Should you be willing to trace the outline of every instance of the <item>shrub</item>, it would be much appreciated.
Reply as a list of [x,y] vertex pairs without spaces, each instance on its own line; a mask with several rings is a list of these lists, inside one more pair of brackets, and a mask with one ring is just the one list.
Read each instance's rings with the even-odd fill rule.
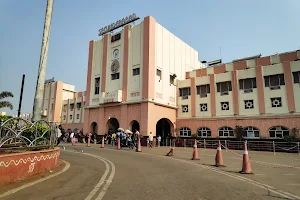
[[295,137],[296,136],[291,136],[287,135],[289,136],[284,136],[283,140],[289,142],[299,142],[300,140],[300,139]]
[[12,116],[2,115],[0,117],[0,122],[1,120],[3,124],[6,120],[7,120],[11,118],[12,118]]

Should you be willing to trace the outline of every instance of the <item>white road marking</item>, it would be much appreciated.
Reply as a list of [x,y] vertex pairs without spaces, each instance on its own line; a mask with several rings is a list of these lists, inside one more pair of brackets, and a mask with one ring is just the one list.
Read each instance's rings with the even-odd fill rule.
[[[99,190],[101,186],[105,183],[105,184],[101,190],[100,189],[99,195],[94,199],[96,200],[100,200],[103,198],[113,179],[115,174],[115,165],[110,161],[102,157],[93,154],[87,153],[83,153],[70,151],[68,152],[78,153],[90,156],[98,159],[105,163],[106,169],[103,175],[99,181],[93,189],[89,194],[84,200],[91,200],[94,196]],[[111,166],[111,172],[108,179],[106,180],[108,174],[110,170],[110,164]]]
[[289,184],[285,184],[287,185],[294,186],[300,186],[300,183],[293,183]]
[[286,176],[292,176],[296,174],[294,174],[282,174]]
[[257,176],[258,175],[266,175],[264,174],[253,174]]
[[110,161],[104,158],[103,159],[110,163],[112,167],[112,171],[107,181],[106,182],[106,183],[95,200],[101,200],[104,196],[107,191],[107,190],[109,187],[115,174],[115,165]]
[[[263,189],[266,189],[276,194],[289,199],[292,197],[296,199],[300,199],[300,197],[287,192],[285,192],[281,190],[279,190],[273,187],[256,181],[240,176],[226,172],[216,169],[215,168],[199,164],[189,161],[187,161],[171,157],[171,159],[189,164],[190,164],[201,167],[202,168],[210,170],[218,173],[221,174],[246,182],[255,186],[259,187]],[[140,152],[140,154],[144,154],[148,155],[164,157],[165,159],[165,156],[156,155],[147,153]]]
[[[285,167],[291,167],[295,169],[300,169],[300,167],[292,167],[294,166],[280,164],[267,162],[259,161],[257,161],[257,162],[271,165]],[[228,157],[224,156],[224,158],[236,159],[237,160],[242,160],[242,158],[234,157]],[[199,154],[201,157],[201,155],[214,157],[216,155],[203,154]],[[251,158],[250,161],[252,160]]]
[[[93,197],[97,192],[100,188],[101,186],[104,182],[110,170],[110,166],[109,166],[108,162],[107,162],[102,159],[99,159],[103,162],[104,162],[106,168],[105,172],[99,181],[93,189],[89,194],[84,200],[89,200],[93,198]],[[87,155],[89,154],[83,153]]]
[[271,186],[255,181],[252,180],[244,177],[232,174],[230,174],[226,172],[215,169],[214,168],[190,162],[191,161],[186,161],[174,158],[171,159],[173,159],[182,162],[194,165],[199,166],[206,169],[222,174],[239,180],[250,183],[251,184],[261,188],[266,189],[266,188],[270,191],[283,197],[288,198],[292,197],[298,199],[300,199],[300,197],[277,189]]
[[9,195],[13,194],[21,190],[36,184],[44,181],[54,177],[63,173],[69,169],[70,168],[70,164],[67,161],[61,160],[62,161],[65,163],[65,167],[60,171],[56,173],[52,174],[51,175],[37,180],[30,183],[25,184],[21,186],[8,191],[2,194],[0,194],[0,198],[2,198]]
[[[261,188],[263,189],[267,189],[267,190],[286,198],[290,199],[292,197],[296,199],[300,199],[300,197],[287,192],[285,192],[281,190],[279,190],[269,185],[264,184],[247,178],[233,174],[216,169],[215,168],[199,164],[189,161],[187,161],[171,157],[171,159],[189,164],[191,164],[206,169],[222,174],[239,180],[242,181],[246,182]],[[153,156],[157,156],[161,157],[166,158],[165,156],[147,153],[141,152],[138,153],[141,154],[149,155]],[[270,163],[269,164],[277,165],[281,166],[278,164]],[[109,150],[115,151],[115,149],[106,149]],[[266,162],[260,162],[263,163],[268,163]],[[128,151],[124,151],[122,152],[126,152]],[[282,166],[286,166],[285,165],[281,165]]]

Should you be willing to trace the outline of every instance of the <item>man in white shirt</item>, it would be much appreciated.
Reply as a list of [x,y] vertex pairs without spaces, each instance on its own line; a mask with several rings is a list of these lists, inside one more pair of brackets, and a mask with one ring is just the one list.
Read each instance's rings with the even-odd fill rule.
[[153,141],[153,136],[151,131],[150,134],[148,138],[149,139],[149,143],[150,147],[152,147]]
[[70,135],[71,141],[73,146],[74,144],[75,146],[75,140],[73,131]]
[[161,140],[161,136],[159,135],[158,135],[157,139],[158,149],[160,146]]

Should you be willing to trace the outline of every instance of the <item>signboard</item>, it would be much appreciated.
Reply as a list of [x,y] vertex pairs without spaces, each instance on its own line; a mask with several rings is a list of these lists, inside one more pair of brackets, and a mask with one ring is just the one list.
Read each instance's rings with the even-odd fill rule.
[[122,90],[114,90],[116,91],[106,92],[105,93],[105,94],[103,98],[103,102],[105,103],[120,102],[122,101]]
[[101,36],[116,29],[121,27],[127,24],[137,20],[141,18],[138,17],[137,18],[135,13],[122,19],[117,21],[116,22],[106,26],[100,29],[99,30],[99,34],[97,35]]

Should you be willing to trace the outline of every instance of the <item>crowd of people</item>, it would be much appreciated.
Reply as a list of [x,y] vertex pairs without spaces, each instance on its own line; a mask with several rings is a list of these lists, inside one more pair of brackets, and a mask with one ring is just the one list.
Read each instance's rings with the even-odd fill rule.
[[[90,141],[93,143],[96,141],[99,145],[102,141],[103,138],[106,144],[111,144],[112,146],[117,145],[117,141],[119,137],[120,139],[120,146],[123,147],[137,148],[138,138],[142,137],[137,129],[132,132],[127,130],[125,131],[121,129],[119,129],[114,133],[106,134],[103,136],[98,140],[96,134],[88,134],[88,133],[84,135],[82,130],[77,133],[71,132],[65,132],[63,128],[59,125],[59,133],[57,133],[58,142],[57,142],[59,145],[60,141],[63,141],[68,143],[72,143],[72,141],[74,141],[78,143],[87,143],[89,135],[91,135]],[[151,132],[147,139],[147,143],[151,148],[153,145],[153,140],[154,138]],[[157,134],[156,140],[157,144],[155,144],[159,147],[160,147],[162,140],[161,136]]]

